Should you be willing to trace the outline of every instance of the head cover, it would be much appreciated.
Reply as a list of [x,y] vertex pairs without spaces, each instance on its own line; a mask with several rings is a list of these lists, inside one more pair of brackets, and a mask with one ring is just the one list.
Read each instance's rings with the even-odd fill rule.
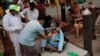
[[20,11],[20,7],[16,5],[13,4],[9,6],[10,11],[11,10]]

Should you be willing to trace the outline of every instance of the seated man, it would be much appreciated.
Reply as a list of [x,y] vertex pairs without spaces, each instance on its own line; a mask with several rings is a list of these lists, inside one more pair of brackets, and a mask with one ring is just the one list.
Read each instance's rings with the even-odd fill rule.
[[73,18],[71,19],[76,19],[82,17],[81,12],[81,10],[79,4],[77,2],[73,2],[71,8],[70,9],[71,11],[70,16]]
[[51,28],[46,29],[47,31],[52,32],[53,35],[49,38],[45,40],[43,40],[41,44],[42,48],[46,48],[53,51],[61,52],[63,50],[64,44],[64,37],[63,33],[61,29],[61,25],[57,24],[59,23],[54,22],[51,24]]
[[68,9],[68,13],[66,13],[66,21],[69,25],[73,25],[75,23],[75,19],[81,18],[82,17],[81,10],[80,6],[77,2],[71,1],[69,6],[71,7]]
[[53,18],[49,15],[45,17],[45,21],[43,25],[44,28],[49,28],[52,22],[52,20],[55,18]]

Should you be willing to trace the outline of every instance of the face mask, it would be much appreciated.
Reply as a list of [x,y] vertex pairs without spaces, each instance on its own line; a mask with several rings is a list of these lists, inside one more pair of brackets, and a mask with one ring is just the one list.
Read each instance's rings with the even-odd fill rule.
[[56,28],[56,26],[53,22],[51,25],[51,28]]

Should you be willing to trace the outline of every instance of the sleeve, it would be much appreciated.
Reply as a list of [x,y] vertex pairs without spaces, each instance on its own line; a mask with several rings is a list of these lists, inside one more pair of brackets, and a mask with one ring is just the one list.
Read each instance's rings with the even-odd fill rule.
[[58,51],[62,51],[63,46],[64,44],[63,45],[64,41],[64,35],[61,29],[59,33],[58,32],[59,36],[59,42],[58,47]]
[[22,2],[19,0],[17,4],[20,4]]
[[41,26],[39,26],[37,30],[39,31],[37,32],[41,35],[42,35],[46,34],[44,32],[44,28]]
[[23,23],[22,21],[22,26],[25,27],[27,23]]
[[37,13],[34,15],[36,15],[36,19],[37,19],[39,15],[39,11],[37,9]]
[[37,19],[39,15],[39,11],[36,9],[34,14],[32,15],[34,20],[36,20]]
[[20,30],[22,28],[20,27],[12,27],[9,25],[10,23],[8,19],[7,20],[7,16],[4,16],[3,21],[3,26],[5,30],[13,32],[12,31]]
[[23,15],[27,12],[27,8],[25,9],[24,10],[20,12],[20,15],[23,19],[25,16]]

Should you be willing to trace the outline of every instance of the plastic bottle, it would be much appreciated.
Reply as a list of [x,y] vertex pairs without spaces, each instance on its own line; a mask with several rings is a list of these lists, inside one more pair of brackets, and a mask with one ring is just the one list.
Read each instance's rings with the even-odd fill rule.
[[69,51],[67,52],[67,56],[79,56],[77,52]]

